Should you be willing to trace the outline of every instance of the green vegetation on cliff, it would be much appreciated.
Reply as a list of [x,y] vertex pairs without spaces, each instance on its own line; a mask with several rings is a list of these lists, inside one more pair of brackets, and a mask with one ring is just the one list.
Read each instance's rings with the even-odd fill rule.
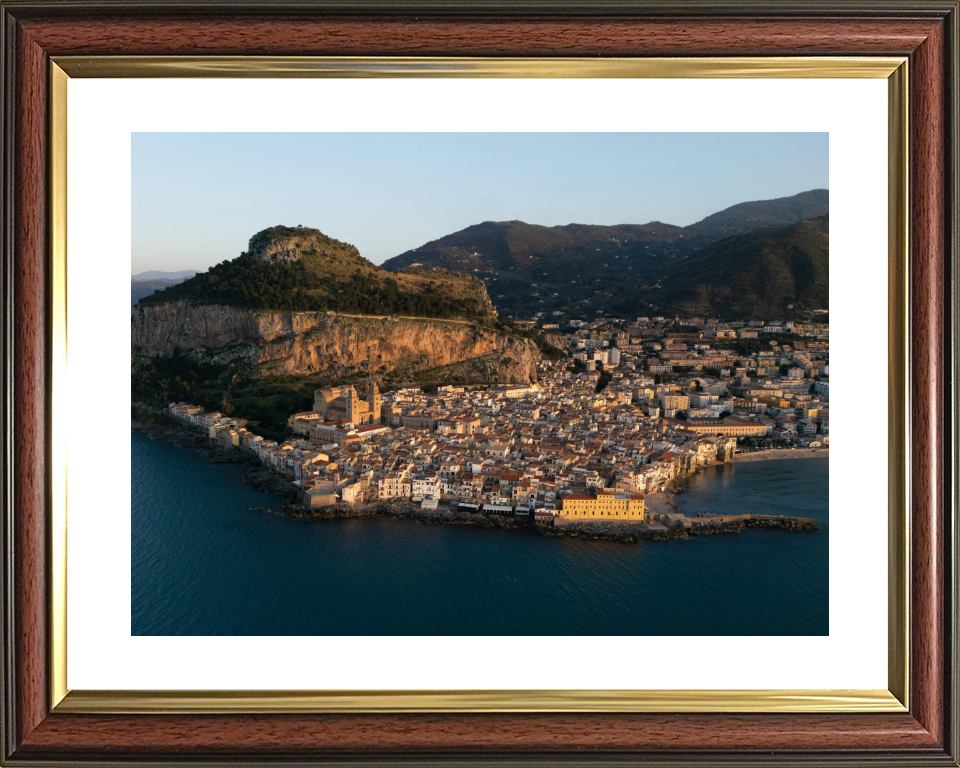
[[364,259],[354,246],[332,239],[315,229],[277,226],[258,233],[251,238],[248,251],[233,260],[225,261],[194,277],[141,299],[140,304],[163,304],[183,300],[199,304],[222,304],[246,309],[315,312],[329,311],[370,315],[401,315],[421,317],[478,319],[490,315],[492,308],[482,282],[471,276],[439,269],[421,270],[391,274]]
[[456,317],[475,318],[485,314],[479,298],[451,297],[441,292],[404,290],[395,277],[389,274],[365,273],[358,270],[343,279],[325,277],[302,261],[268,263],[258,258],[245,254],[231,261],[225,261],[189,280],[141,299],[141,304],[163,304],[183,299],[199,303],[228,305],[248,309],[262,309],[311,312],[322,311],[377,315],[404,315],[435,318]]

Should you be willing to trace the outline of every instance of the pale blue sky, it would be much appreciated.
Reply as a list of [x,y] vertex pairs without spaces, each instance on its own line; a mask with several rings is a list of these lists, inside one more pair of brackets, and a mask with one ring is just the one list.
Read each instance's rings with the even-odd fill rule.
[[654,220],[684,226],[739,202],[780,197],[816,188],[828,188],[828,133],[683,134],[619,133],[134,133],[132,137],[132,271],[202,269],[240,254],[253,234],[275,224],[310,226],[359,248],[362,255],[376,263],[481,221],[518,219],[540,225],[646,223]]

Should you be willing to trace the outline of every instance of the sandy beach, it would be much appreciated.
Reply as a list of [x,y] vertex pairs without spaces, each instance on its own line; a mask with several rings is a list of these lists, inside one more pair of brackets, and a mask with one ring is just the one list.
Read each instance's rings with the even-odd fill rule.
[[[733,463],[783,459],[796,459],[809,458],[817,456],[829,457],[829,450],[824,448],[818,449],[774,449],[734,455]],[[654,492],[644,494],[647,512],[657,514],[677,513],[682,511],[675,503],[675,493],[668,492]],[[693,481],[695,477],[705,470],[712,467],[723,466],[723,462],[709,464],[700,468],[693,474],[682,474],[669,483],[671,488],[678,487],[682,490],[687,485]]]
[[646,513],[663,514],[672,513],[676,513],[680,511],[675,505],[673,501],[674,494],[663,492],[654,492],[644,494]]
[[829,453],[829,449],[823,448],[817,449],[777,449],[767,450],[749,453],[736,454],[733,460],[738,463],[755,461],[779,459],[791,459],[810,458],[816,456],[828,457]]

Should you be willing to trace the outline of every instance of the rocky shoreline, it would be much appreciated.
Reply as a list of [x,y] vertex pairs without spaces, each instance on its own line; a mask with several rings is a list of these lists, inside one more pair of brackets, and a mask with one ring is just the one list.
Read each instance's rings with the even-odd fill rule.
[[791,519],[779,520],[748,520],[731,523],[701,524],[691,529],[642,528],[639,523],[610,521],[571,521],[559,526],[540,525],[511,518],[459,511],[451,508],[440,508],[436,510],[424,510],[414,503],[395,499],[352,505],[338,504],[310,510],[295,506],[285,506],[276,511],[257,508],[261,511],[286,515],[299,519],[321,520],[372,517],[388,517],[432,524],[446,524],[505,529],[531,530],[541,535],[548,536],[634,543],[644,540],[660,540],[683,539],[694,536],[741,532],[748,529],[803,531],[820,530],[819,526],[806,526]]
[[211,443],[201,435],[178,426],[144,423],[132,418],[131,425],[132,431],[144,433],[152,439],[162,439],[181,447],[193,449],[211,463],[227,463],[245,465],[244,478],[246,483],[261,490],[274,494],[295,502],[300,496],[299,488],[268,470],[255,457],[236,451],[228,451],[221,447]]
[[162,439],[185,448],[191,448],[211,462],[241,464],[245,466],[244,479],[249,485],[284,498],[289,502],[275,509],[259,506],[252,509],[269,514],[280,514],[298,519],[321,520],[378,517],[405,519],[426,524],[442,524],[532,531],[544,536],[633,543],[645,540],[664,540],[685,539],[692,536],[742,532],[748,529],[789,530],[796,531],[819,530],[819,526],[802,526],[790,521],[752,520],[710,525],[698,525],[693,529],[656,527],[650,530],[640,523],[611,521],[572,521],[556,526],[541,525],[508,517],[465,512],[449,507],[427,510],[412,502],[396,499],[369,502],[355,505],[337,504],[315,509],[304,509],[299,503],[300,489],[264,467],[253,456],[237,451],[230,451],[209,442],[206,438],[177,424],[149,423],[132,418],[131,429],[155,439]]
[[435,510],[422,510],[418,504],[406,501],[393,499],[353,505],[337,504],[311,510],[295,507],[284,507],[276,512],[300,519],[314,519],[321,520],[368,517],[388,517],[432,524],[446,524],[533,531],[544,536],[558,536],[629,543],[646,539],[657,540],[675,538],[683,538],[687,535],[682,531],[640,529],[638,523],[597,522],[567,523],[562,526],[538,525],[532,522],[520,521],[511,517],[459,511],[453,508],[439,508]]

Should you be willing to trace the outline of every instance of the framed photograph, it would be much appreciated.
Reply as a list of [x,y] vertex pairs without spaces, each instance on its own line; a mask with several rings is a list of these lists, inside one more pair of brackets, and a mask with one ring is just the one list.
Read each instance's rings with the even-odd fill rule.
[[958,764],[957,589],[957,2],[628,4],[72,3],[3,1],[4,502],[2,764],[323,763]]

